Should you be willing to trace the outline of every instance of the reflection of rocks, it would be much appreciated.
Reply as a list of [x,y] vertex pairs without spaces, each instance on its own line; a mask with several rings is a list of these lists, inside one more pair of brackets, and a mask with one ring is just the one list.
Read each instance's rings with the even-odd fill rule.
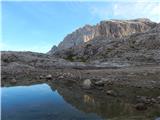
[[[134,91],[131,90],[134,88],[125,88],[127,92],[130,92],[127,97],[119,96],[114,97],[110,95],[104,95],[103,91],[100,92],[95,89],[84,90],[81,86],[77,85],[77,83],[73,83],[68,86],[69,83],[63,81],[63,83],[56,81],[53,83],[49,83],[51,87],[52,89],[52,87],[57,90],[60,95],[63,96],[64,99],[73,106],[82,111],[86,113],[95,113],[102,117],[103,118],[107,118],[107,119],[111,118],[116,118],[116,120],[122,116],[124,116],[125,119],[127,114],[128,117],[138,116],[137,115],[138,110],[146,110],[147,108],[147,111],[143,111],[143,113],[139,113],[138,115],[142,117],[144,117],[144,114],[148,114],[151,117],[155,115],[155,114],[153,113],[158,112],[157,114],[160,114],[158,110],[160,108],[154,108],[154,106],[153,105],[151,110],[149,106],[144,103],[141,103],[145,105],[144,106],[138,103],[134,103],[135,96]],[[111,91],[113,91],[109,93],[115,92],[114,90],[109,90]]]
[[95,101],[93,97],[86,94],[85,93],[83,97],[85,98],[83,98],[84,102],[84,103],[91,104],[95,104]]
[[135,108],[138,110],[146,110],[147,108],[147,106],[143,103],[140,103],[136,104]]
[[112,96],[116,96],[118,95],[114,92],[116,91],[110,90],[109,90],[105,93],[108,93],[106,94]]
[[17,82],[17,81],[14,77],[11,81],[11,84],[16,84]]
[[143,96],[137,96],[137,102],[140,103],[149,104],[160,103],[160,99],[157,98],[159,97],[155,98]]

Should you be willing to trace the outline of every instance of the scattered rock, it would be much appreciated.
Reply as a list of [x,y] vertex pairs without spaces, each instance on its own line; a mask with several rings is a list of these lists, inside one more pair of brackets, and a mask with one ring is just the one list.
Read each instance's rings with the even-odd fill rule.
[[147,76],[149,74],[146,72],[142,74],[145,76]]
[[154,103],[158,102],[155,100],[157,99],[152,98],[151,97],[151,102]]
[[16,84],[17,82],[17,81],[14,77],[11,81],[11,84]]
[[160,97],[159,95],[156,99],[156,102],[160,104]]
[[82,85],[84,89],[90,89],[91,88],[91,84],[92,84],[90,79],[85,79],[87,80],[84,80]]
[[65,77],[61,75],[62,76],[57,77],[60,79],[63,79]]
[[104,82],[105,81],[101,80],[94,83],[96,86],[104,86]]
[[158,96],[157,99],[160,100],[160,96]]
[[41,75],[41,76],[38,77],[41,79],[45,78]]
[[105,93],[107,93],[107,95],[114,96],[116,96],[116,94],[113,90],[109,90]]
[[52,79],[52,75],[50,74],[46,76],[46,79]]
[[151,104],[157,103],[157,100],[154,98],[143,96],[137,96],[138,99],[137,100],[138,103]]
[[136,109],[142,111],[142,110],[146,110],[147,108],[147,106],[143,103],[137,103],[135,106]]
[[109,86],[113,85],[113,82],[112,81],[108,81],[108,85],[111,85]]

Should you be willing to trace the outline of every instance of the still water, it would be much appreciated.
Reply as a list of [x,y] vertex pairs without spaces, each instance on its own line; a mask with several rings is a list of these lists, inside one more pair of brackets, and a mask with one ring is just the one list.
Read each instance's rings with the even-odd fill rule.
[[133,99],[134,93],[141,95],[155,95],[155,96],[159,95],[159,89],[154,91],[149,90],[145,91],[134,89],[120,89],[119,91],[127,92],[127,100],[122,97],[115,97],[104,95],[104,93],[99,92],[97,93],[94,91],[91,93],[84,92],[82,89],[78,88],[78,86],[74,85],[71,87],[67,84],[68,85],[48,83],[46,84],[39,84],[27,86],[3,87],[1,88],[2,98],[2,105],[1,103],[2,111],[1,115],[3,120],[103,120],[101,119],[110,120],[160,120],[160,107],[156,105],[148,107],[148,109],[144,111],[138,111],[134,108]]
[[85,113],[78,110],[74,107],[66,102],[57,91],[52,91],[52,89],[46,84],[39,84],[37,85],[27,86],[7,87],[2,88],[2,120],[76,120],[94,120],[92,119],[97,120],[101,119],[100,117],[93,113]]

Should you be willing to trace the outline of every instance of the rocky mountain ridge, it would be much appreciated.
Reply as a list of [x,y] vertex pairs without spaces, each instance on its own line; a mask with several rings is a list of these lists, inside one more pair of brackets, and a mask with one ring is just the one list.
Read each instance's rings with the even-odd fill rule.
[[140,18],[142,19],[126,20],[114,20],[102,21],[96,25],[90,26],[92,25],[86,25],[83,27],[78,29],[70,34],[67,35],[64,39],[58,46],[58,47],[53,46],[53,47],[48,53],[48,54],[52,54],[56,51],[60,51],[65,49],[73,47],[73,46],[82,45],[82,44],[90,41],[96,37],[105,37],[109,39],[114,38],[121,38],[135,33],[144,32],[149,30],[153,28],[158,24],[154,22],[153,22],[148,19],[142,18],[144,19]]
[[81,61],[85,62],[98,61],[112,62],[137,64],[137,63],[141,65],[143,64],[147,64],[151,63],[158,64],[160,63],[160,24],[157,24],[155,27],[147,31],[143,32],[135,33],[124,37],[116,38],[109,38],[106,36],[99,36],[94,38],[90,41],[81,45],[74,46],[70,48],[63,50],[55,52],[54,56],[57,56],[61,58],[67,59],[71,61]]

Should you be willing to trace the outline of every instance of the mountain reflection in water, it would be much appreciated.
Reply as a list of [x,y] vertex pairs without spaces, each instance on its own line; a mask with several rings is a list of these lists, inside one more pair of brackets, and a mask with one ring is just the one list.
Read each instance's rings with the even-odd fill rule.
[[37,85],[28,86],[8,87],[2,88],[2,120],[72,120],[79,119],[77,120],[84,119],[88,120],[97,119],[102,119],[96,115],[97,114],[89,113],[84,113],[80,111],[73,107],[69,104],[59,95],[57,91],[52,91],[52,89],[46,84],[39,84]]
[[103,119],[112,120],[129,120],[127,119],[136,120],[143,120],[141,119],[149,120],[154,117],[158,116],[159,113],[157,109],[147,109],[149,110],[138,112],[140,111],[135,110],[133,106],[129,100],[125,100],[118,97],[113,97],[101,94],[84,92],[80,87],[76,86],[68,87],[62,84],[49,83],[47,84],[42,84],[27,86],[6,87],[2,88],[2,120],[99,120]]

